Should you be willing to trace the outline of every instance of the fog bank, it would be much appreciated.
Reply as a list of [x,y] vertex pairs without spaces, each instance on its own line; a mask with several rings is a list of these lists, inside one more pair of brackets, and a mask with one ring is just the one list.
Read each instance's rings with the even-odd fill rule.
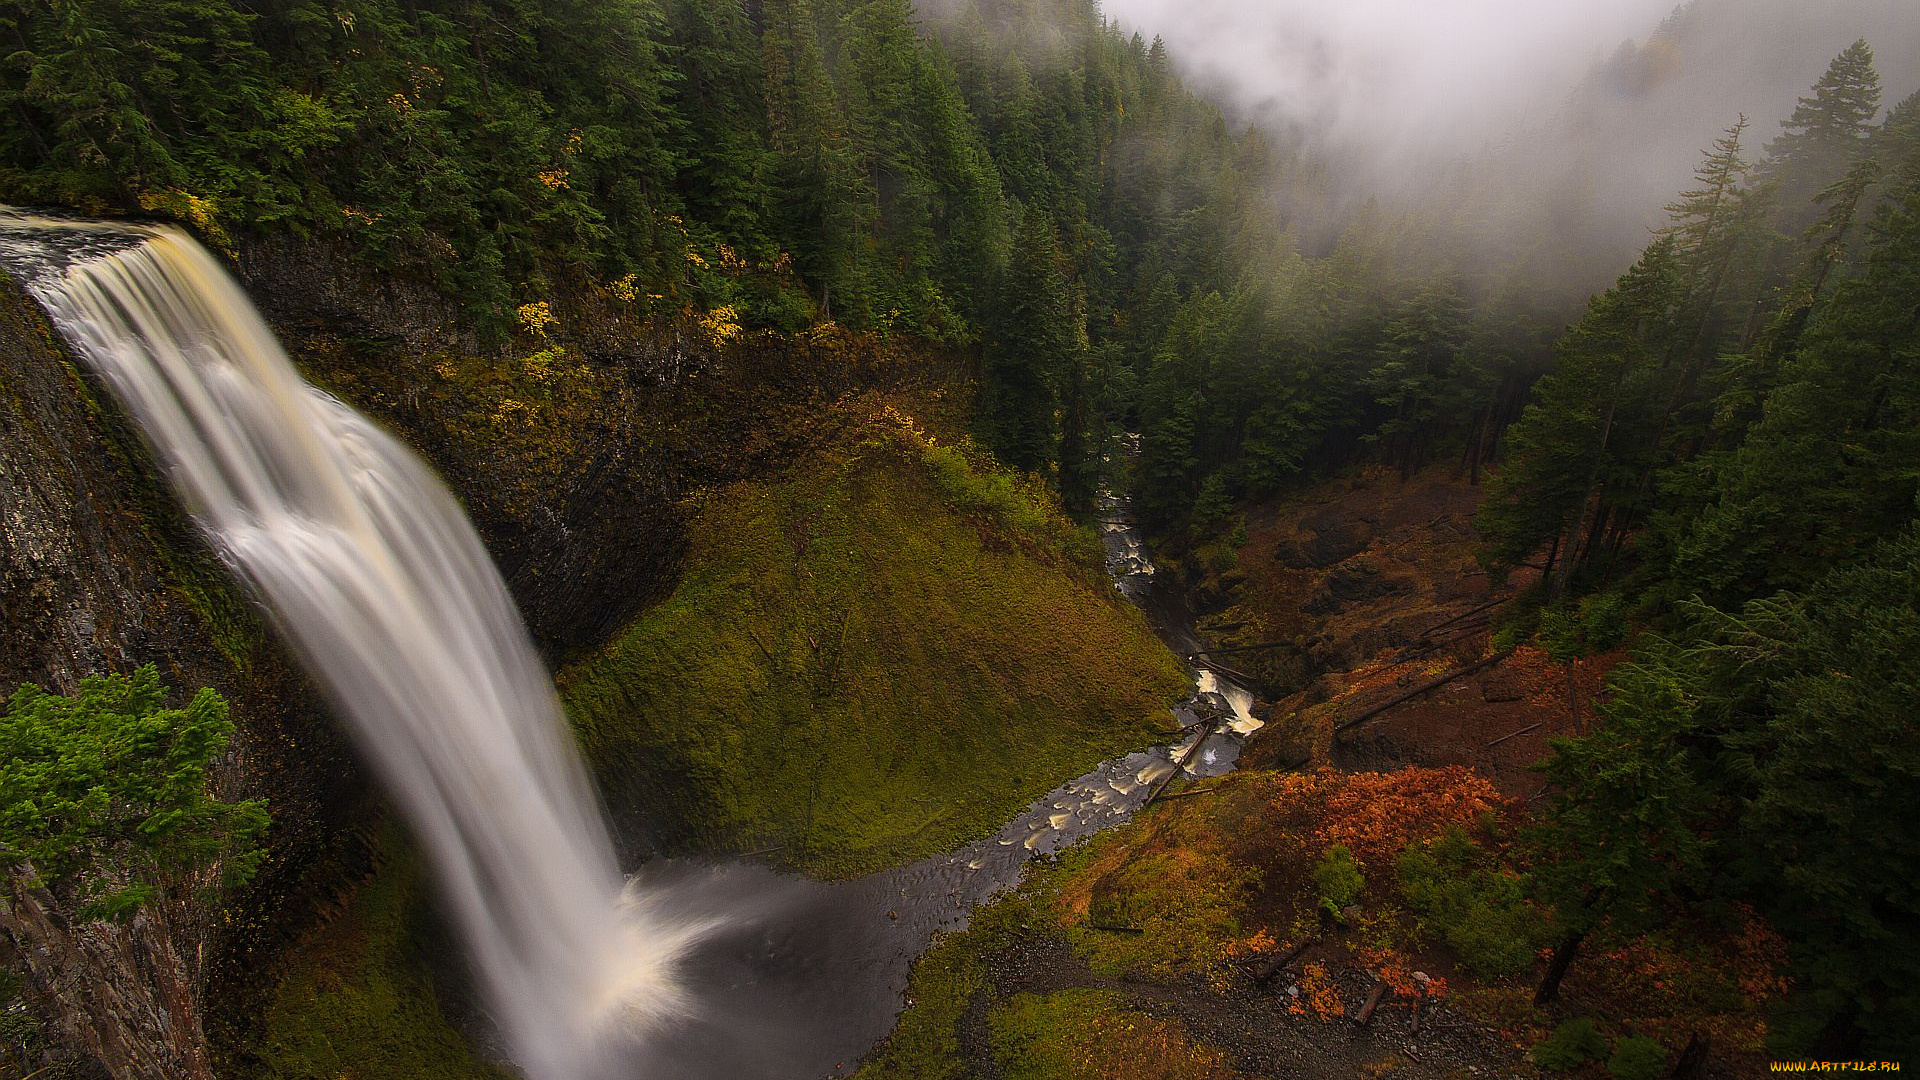
[[1329,169],[1318,213],[1323,228],[1369,194],[1421,198],[1440,186],[1466,187],[1564,218],[1568,198],[1576,199],[1578,243],[1603,281],[1640,247],[1713,138],[1744,113],[1751,121],[1746,156],[1755,158],[1835,55],[1859,37],[1873,45],[1888,107],[1920,87],[1920,6],[1913,0],[1698,0],[1678,9],[1668,0],[1103,0],[1106,16],[1146,36],[1162,36],[1181,75],[1241,120],[1267,128]]

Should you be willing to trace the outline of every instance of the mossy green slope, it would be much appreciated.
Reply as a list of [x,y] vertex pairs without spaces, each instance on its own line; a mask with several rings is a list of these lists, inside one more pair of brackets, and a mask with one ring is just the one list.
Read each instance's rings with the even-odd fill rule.
[[268,995],[257,1038],[234,1065],[238,1074],[265,1080],[510,1080],[510,1072],[481,1058],[443,1011],[426,942],[444,942],[433,930],[425,891],[424,866],[393,824],[378,837],[373,873],[346,896],[336,917],[311,931],[291,949],[284,963],[285,975]]
[[1089,539],[1050,510],[1042,493],[968,466],[889,409],[861,425],[840,449],[801,461],[782,477],[707,493],[695,512],[688,569],[674,593],[596,654],[562,672],[559,682],[568,710],[620,807],[637,809],[694,842],[780,844],[800,867],[829,874],[853,874],[945,850],[987,833],[1035,798],[1108,755],[1149,743],[1171,720],[1166,708],[1186,684],[1177,662],[1088,560]]

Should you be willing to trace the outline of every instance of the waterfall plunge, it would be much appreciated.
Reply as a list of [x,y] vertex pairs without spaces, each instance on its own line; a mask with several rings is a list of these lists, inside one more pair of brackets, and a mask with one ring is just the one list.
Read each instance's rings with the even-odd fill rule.
[[364,417],[303,382],[243,292],[205,251],[178,230],[11,218],[4,220],[12,249],[64,231],[85,256],[27,283],[60,330],[137,421],[177,492],[232,566],[251,585],[334,701],[426,848],[494,1013],[520,1065],[536,1080],[596,1080],[612,1070],[622,1036],[672,1019],[688,1007],[675,976],[676,962],[712,926],[676,917],[623,892],[610,841],[548,679],[500,578],[458,505],[418,458]]

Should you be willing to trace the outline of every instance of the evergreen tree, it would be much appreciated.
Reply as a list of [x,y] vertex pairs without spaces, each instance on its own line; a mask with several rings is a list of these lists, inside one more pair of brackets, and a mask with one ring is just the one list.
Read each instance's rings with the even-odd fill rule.
[[1775,189],[1781,232],[1796,237],[1810,225],[1815,217],[1814,198],[1841,178],[1862,153],[1879,109],[1880,86],[1870,46],[1860,39],[1838,54],[1812,89],[1811,96],[1800,98],[1792,115],[1782,123],[1782,133],[1767,145],[1760,177]]
[[1805,593],[1753,601],[1735,616],[1697,605],[1679,635],[1645,642],[1613,677],[1603,725],[1590,736],[1556,741],[1546,771],[1560,790],[1532,838],[1541,859],[1533,875],[1572,931],[1541,989],[1547,999],[1583,934],[1597,931],[1628,938],[1684,910],[1704,917],[1732,900],[1753,905],[1789,937],[1798,984],[1773,1038],[1779,1055],[1898,1057],[1914,1050],[1920,1005],[1920,953],[1910,929],[1919,918],[1920,820],[1909,811],[1920,772],[1920,741],[1910,721],[1920,697],[1911,660],[1920,643],[1920,533],[1908,526],[1857,561],[1826,574]]
[[1448,406],[1463,387],[1465,373],[1461,355],[1468,330],[1468,314],[1465,300],[1452,280],[1442,279],[1426,282],[1388,323],[1365,384],[1377,403],[1391,413],[1377,428],[1376,437],[1385,443],[1404,480],[1423,464],[1438,425],[1450,417]]
[[1061,389],[1070,369],[1079,364],[1078,334],[1071,322],[1073,314],[1053,224],[1041,209],[1029,206],[1023,216],[999,293],[1000,299],[984,349],[980,420],[984,440],[1006,463],[1023,470],[1044,471],[1057,461],[1060,440],[1059,411]]
[[871,234],[876,211],[870,179],[863,168],[826,63],[811,0],[771,0],[763,5],[762,51],[767,99],[769,136],[782,196],[783,234],[803,274],[819,287],[818,314],[864,326],[869,314],[867,239]]
[[1909,527],[1859,561],[1828,574],[1802,599],[1783,597],[1754,603],[1722,632],[1748,666],[1737,674],[1767,687],[1766,705],[1750,726],[1727,735],[1728,769],[1741,805],[1741,835],[1750,845],[1746,892],[1792,942],[1791,963],[1801,987],[1773,1036],[1775,1052],[1898,1058],[1920,1053],[1920,948],[1911,931],[1920,918],[1920,819],[1911,811],[1920,785],[1920,740],[1911,721],[1920,705],[1920,684],[1912,658],[1920,654],[1920,533]]
[[1742,137],[1749,124],[1745,115],[1716,139],[1695,171],[1695,187],[1682,192],[1678,200],[1665,206],[1670,223],[1662,233],[1675,239],[1675,245],[1710,289],[1716,285],[1739,251],[1728,243],[1732,225],[1741,211],[1744,193],[1743,186],[1750,167],[1742,155]]
[[676,0],[670,10],[677,78],[671,95],[675,109],[685,120],[676,154],[689,213],[727,242],[760,259],[772,259],[779,253],[772,235],[774,161],[766,140],[767,105],[757,35],[738,3],[711,3],[706,0]]
[[129,676],[88,676],[73,697],[56,696],[30,684],[19,687],[0,710],[0,858],[77,902],[82,917],[120,917],[161,896],[167,883],[185,881],[216,867],[227,884],[243,883],[258,867],[264,852],[256,845],[269,820],[263,800],[224,803],[206,794],[209,762],[225,752],[234,729],[224,699],[204,688],[179,709],[166,707],[168,692],[151,664]]
[[1192,509],[1197,494],[1210,475],[1219,473],[1232,462],[1237,450],[1237,412],[1248,403],[1229,397],[1235,382],[1227,373],[1250,362],[1246,298],[1208,291],[1194,296],[1177,314],[1144,381],[1141,409],[1142,436],[1136,503],[1145,521],[1157,528],[1167,528]]
[[1687,328],[1682,327],[1684,290],[1674,239],[1664,238],[1650,245],[1637,264],[1610,290],[1592,302],[1586,315],[1556,345],[1557,368],[1537,383],[1533,401],[1508,434],[1508,462],[1493,479],[1477,523],[1495,569],[1516,566],[1546,548],[1546,570],[1559,589],[1590,560],[1609,524],[1619,534],[1630,520],[1646,474],[1656,462],[1650,449],[1670,392],[1671,372],[1665,365]]
[[1743,158],[1741,140],[1748,123],[1744,115],[1707,150],[1695,174],[1696,187],[1682,193],[1679,200],[1666,206],[1671,221],[1664,234],[1672,239],[1686,286],[1686,318],[1693,326],[1679,358],[1683,366],[1657,428],[1656,442],[1664,441],[1680,418],[1674,414],[1694,402],[1700,378],[1719,356],[1731,300],[1740,294],[1733,281],[1752,262],[1759,206],[1743,186],[1749,167]]
[[1781,375],[1781,385],[1765,398],[1764,414],[1714,476],[1712,500],[1688,527],[1673,567],[1677,590],[1694,590],[1727,605],[1780,588],[1803,587],[1826,569],[1889,533],[1913,511],[1920,451],[1920,382],[1913,359],[1920,354],[1920,327],[1914,318],[1912,297],[1920,294],[1920,184],[1908,182],[1898,200],[1884,205],[1874,228],[1880,238],[1861,277],[1844,284],[1808,332],[1803,348]]
[[1642,646],[1609,680],[1611,698],[1602,707],[1602,725],[1587,737],[1553,740],[1544,771],[1558,792],[1527,840],[1540,857],[1531,879],[1566,930],[1535,995],[1536,1006],[1552,1000],[1585,939],[1601,928],[1627,939],[1659,925],[1687,896],[1703,900],[1715,889],[1714,874],[1727,844],[1715,839],[1727,813],[1718,788],[1701,780],[1720,775],[1713,749],[1698,737],[1748,705],[1751,695],[1680,643],[1656,639]]

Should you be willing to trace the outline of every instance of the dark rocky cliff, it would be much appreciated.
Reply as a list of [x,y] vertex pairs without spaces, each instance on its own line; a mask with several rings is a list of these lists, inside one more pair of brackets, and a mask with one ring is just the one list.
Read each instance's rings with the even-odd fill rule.
[[465,503],[543,649],[555,660],[603,641],[671,585],[684,542],[680,500],[696,489],[722,485],[781,467],[805,446],[833,436],[818,424],[825,403],[866,387],[950,385],[968,378],[968,359],[830,329],[781,340],[712,331],[693,318],[663,323],[638,320],[631,304],[587,281],[553,285],[551,326],[484,342],[457,306],[424,282],[403,274],[373,274],[313,243],[265,239],[242,247],[238,272],[308,377],[389,425],[430,459]]
[[[224,796],[269,798],[275,818],[271,861],[254,888],[253,904],[267,911],[299,881],[301,868],[331,841],[340,814],[360,790],[351,761],[305,684],[195,531],[168,499],[137,441],[99,387],[79,370],[29,299],[9,280],[0,279],[0,621],[0,693],[27,681],[70,692],[85,675],[155,663],[178,694],[213,685],[231,701],[238,729],[233,750],[215,778]],[[44,1067],[152,1079],[210,1076],[202,1032],[207,976],[219,958],[252,950],[273,928],[271,920],[239,919],[205,904],[177,901],[151,906],[125,924],[74,921],[62,895],[16,883],[0,911],[0,965],[26,975],[20,1002],[39,1029],[20,1045],[22,1074]]]

